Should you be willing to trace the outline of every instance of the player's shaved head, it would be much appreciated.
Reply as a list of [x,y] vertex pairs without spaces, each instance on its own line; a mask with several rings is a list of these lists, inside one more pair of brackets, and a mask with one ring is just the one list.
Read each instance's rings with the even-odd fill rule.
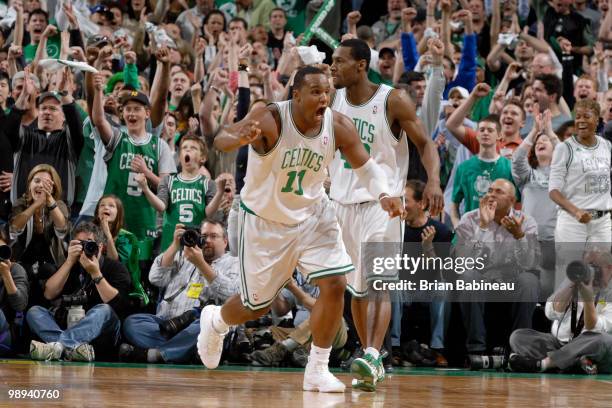
[[306,77],[309,75],[325,75],[325,73],[320,69],[316,67],[312,66],[306,66],[300,69],[299,69],[294,78],[293,87],[295,89],[300,89],[304,85]]

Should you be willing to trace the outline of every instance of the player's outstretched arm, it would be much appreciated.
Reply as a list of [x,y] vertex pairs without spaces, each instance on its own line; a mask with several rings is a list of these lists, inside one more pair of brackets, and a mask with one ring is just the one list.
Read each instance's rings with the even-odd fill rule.
[[399,197],[390,197],[385,174],[375,161],[370,158],[361,141],[353,123],[349,118],[342,114],[334,111],[334,128],[335,142],[337,147],[354,170],[360,181],[368,190],[373,196],[379,199],[382,207],[392,217],[403,215],[403,206]]
[[256,151],[263,154],[269,150],[268,148],[274,145],[278,137],[278,126],[275,118],[273,112],[277,113],[275,108],[267,106],[255,110],[251,112],[242,120],[236,123],[221,128],[214,141],[214,147],[219,150],[225,152],[229,152],[237,149],[245,145],[251,144]]
[[388,109],[390,109],[389,116],[391,123],[397,122],[417,148],[428,177],[427,185],[424,191],[424,203],[429,209],[430,214],[433,216],[440,214],[443,208],[443,194],[440,187],[440,178],[439,174],[440,164],[439,157],[436,146],[431,137],[425,133],[417,118],[414,105],[405,92],[398,90],[393,90],[389,98]]

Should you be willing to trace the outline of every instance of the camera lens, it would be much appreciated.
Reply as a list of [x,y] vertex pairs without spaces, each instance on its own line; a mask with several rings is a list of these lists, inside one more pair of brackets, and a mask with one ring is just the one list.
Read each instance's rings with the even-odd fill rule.
[[91,240],[86,240],[88,241],[81,241],[82,247],[83,247],[83,251],[88,258],[92,258],[93,256],[97,255],[99,249],[98,245],[95,241]]
[[3,261],[10,260],[11,256],[12,256],[12,252],[11,248],[7,245],[0,245],[0,261]]
[[200,236],[199,232],[193,229],[189,229],[185,231],[181,237],[181,244],[184,246],[189,247],[193,247],[198,246],[198,245],[200,241]]

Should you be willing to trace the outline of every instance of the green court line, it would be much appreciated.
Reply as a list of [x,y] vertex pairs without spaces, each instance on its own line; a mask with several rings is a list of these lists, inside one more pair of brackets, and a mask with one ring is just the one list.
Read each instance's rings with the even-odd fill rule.
[[[520,373],[503,372],[492,370],[487,370],[473,371],[462,369],[444,369],[418,368],[394,368],[394,372],[387,374],[393,376],[437,376],[460,377],[477,377],[500,378],[537,378],[583,380],[612,381],[612,375],[599,375],[593,376],[573,374],[554,374]],[[77,362],[65,362],[61,361],[51,362],[36,361],[21,359],[0,359],[0,364],[38,365],[49,366],[87,366],[92,365],[96,367],[115,368],[148,368],[171,369],[198,370],[208,370],[202,366],[198,365],[152,364],[106,362],[95,362],[91,363]],[[236,365],[222,365],[215,371],[236,372],[303,372],[302,368],[282,368],[260,367]],[[344,373],[349,374],[349,372],[336,368],[331,368],[332,372],[341,374]]]

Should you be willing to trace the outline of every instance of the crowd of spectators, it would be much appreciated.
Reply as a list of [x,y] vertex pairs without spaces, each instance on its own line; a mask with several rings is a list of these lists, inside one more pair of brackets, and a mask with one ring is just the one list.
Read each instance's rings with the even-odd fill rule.
[[[490,340],[484,302],[451,303],[440,299],[428,303],[423,317],[432,327],[408,323],[421,309],[407,301],[395,301],[387,340],[388,364],[446,366],[456,350],[475,355],[491,353],[496,346],[510,346],[516,371],[537,371],[571,368],[587,351],[611,342],[612,326],[612,307],[601,301],[612,272],[609,254],[612,238],[610,170],[612,127],[612,0],[390,0],[383,2],[364,0],[102,0],[9,0],[0,10],[0,356],[20,355],[39,360],[170,362],[197,362],[196,344],[201,306],[221,303],[239,291],[240,271],[237,255],[236,215],[247,166],[247,146],[232,154],[215,150],[213,142],[218,131],[260,105],[289,99],[296,69],[313,63],[329,73],[334,46],[356,37],[370,46],[369,80],[405,90],[414,102],[421,125],[438,147],[446,211],[439,219],[431,218],[421,203],[426,176],[415,145],[410,145],[410,166],[405,195],[406,217],[405,242],[420,243],[424,251],[433,251],[432,243],[482,242],[504,248],[517,244],[523,261],[517,278],[522,300],[497,313],[505,314],[494,323],[508,332],[502,342]],[[226,342],[225,360],[260,365],[303,364],[310,338],[308,316],[319,292],[296,275],[274,302],[270,316],[232,330]],[[575,284],[559,289],[554,273],[572,259],[555,259],[559,243],[598,242],[600,279],[594,286]],[[342,365],[359,346],[348,310],[334,342],[336,362]],[[580,302],[581,327],[570,318],[572,287],[586,300]],[[532,346],[551,325],[534,326],[538,312],[554,323],[541,348]],[[311,24],[323,9],[326,15],[311,41]],[[602,371],[611,368],[592,354]],[[543,293],[552,300],[537,304]],[[267,327],[266,336],[254,328]]]

